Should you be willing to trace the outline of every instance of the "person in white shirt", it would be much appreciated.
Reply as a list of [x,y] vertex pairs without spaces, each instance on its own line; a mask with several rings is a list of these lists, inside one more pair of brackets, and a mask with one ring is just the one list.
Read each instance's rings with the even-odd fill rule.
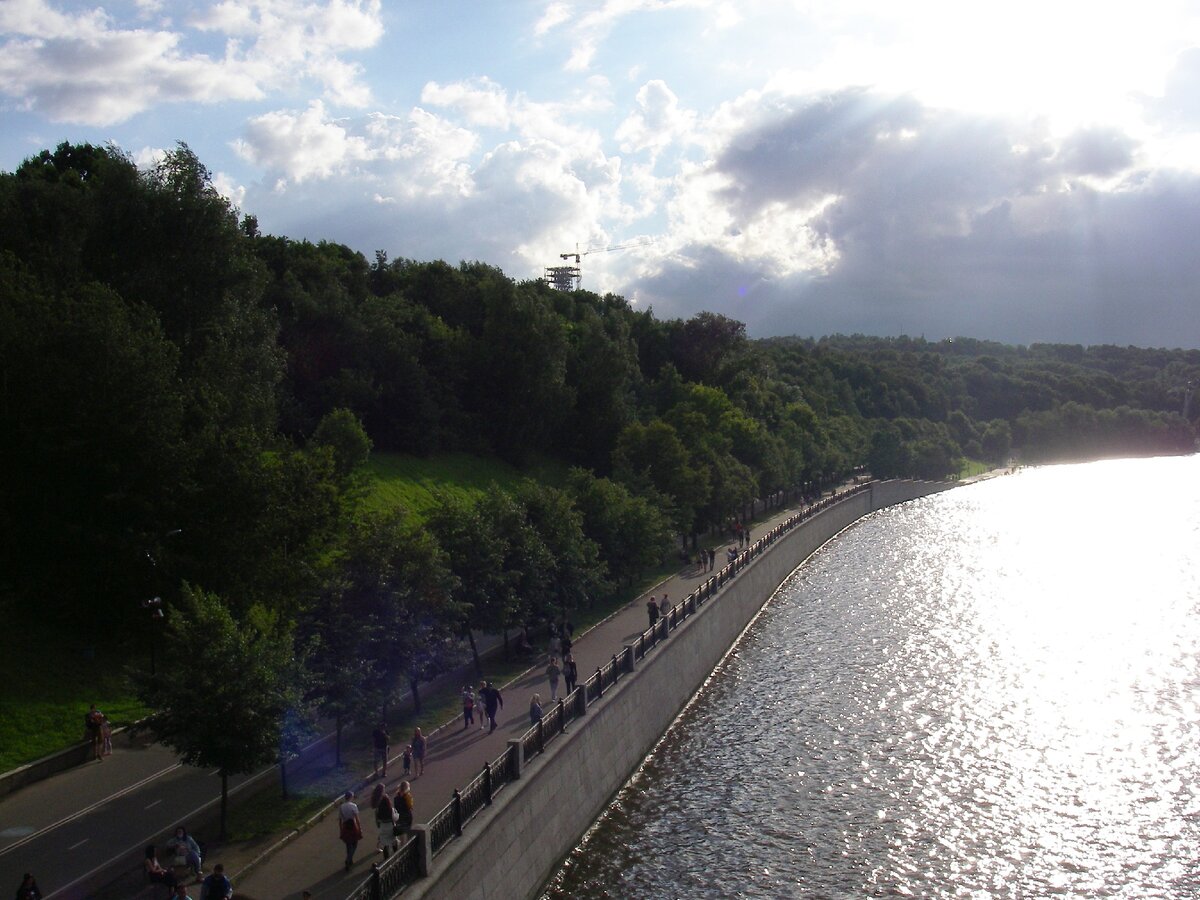
[[349,871],[353,864],[353,858],[358,842],[363,838],[358,806],[354,802],[354,795],[353,791],[347,791],[344,796],[344,801],[339,809],[339,838],[346,844],[345,870]]

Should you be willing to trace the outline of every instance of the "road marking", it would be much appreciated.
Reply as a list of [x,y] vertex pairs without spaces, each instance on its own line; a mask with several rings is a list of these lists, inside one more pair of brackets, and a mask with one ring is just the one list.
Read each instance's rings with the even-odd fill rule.
[[40,836],[52,830],[77,819],[114,800],[119,798],[172,771],[181,767],[182,763],[176,763],[146,778],[60,820],[42,828],[30,834],[26,837],[7,846],[0,850],[0,857],[34,840]]
[[147,810],[163,802],[161,798],[143,808]]
[[68,847],[68,850],[73,850],[79,847],[88,842],[89,838],[86,838],[75,844]]

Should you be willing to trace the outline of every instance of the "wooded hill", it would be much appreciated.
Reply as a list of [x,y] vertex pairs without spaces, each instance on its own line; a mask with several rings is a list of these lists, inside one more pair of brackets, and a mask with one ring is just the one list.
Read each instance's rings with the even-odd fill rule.
[[[743,324],[707,311],[685,320],[662,320],[614,295],[554,291],[540,281],[516,281],[487,263],[421,262],[261,234],[253,216],[242,217],[217,193],[203,164],[182,144],[147,172],[115,148],[63,144],[0,176],[0,564],[5,592],[81,628],[116,633],[140,613],[134,600],[156,594],[201,616],[196,597],[217,597],[232,621],[316,647],[350,617],[375,623],[376,653],[366,664],[380,692],[404,676],[432,671],[464,626],[510,627],[608,592],[673,551],[672,539],[720,528],[757,499],[868,465],[875,474],[938,477],[957,472],[964,457],[1004,462],[1015,449],[1024,461],[1192,451],[1197,420],[1182,417],[1186,385],[1200,381],[1200,352],[863,337],[748,341]],[[519,467],[548,456],[572,468],[566,484],[491,491],[478,503],[450,497],[425,518],[360,510],[361,464],[371,447],[406,454],[468,453],[501,458]],[[326,681],[364,675],[324,671]]]

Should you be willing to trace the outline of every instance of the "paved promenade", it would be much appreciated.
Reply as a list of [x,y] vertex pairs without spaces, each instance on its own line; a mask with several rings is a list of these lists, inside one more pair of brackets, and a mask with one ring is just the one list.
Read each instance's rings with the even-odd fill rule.
[[[169,749],[145,739],[119,735],[112,755],[101,763],[88,763],[24,788],[0,801],[0,884],[19,883],[22,871],[34,871],[48,900],[95,896],[85,875],[108,871],[114,863],[137,867],[142,845],[157,843],[177,824],[194,822],[200,809],[216,800],[220,783],[213,772],[181,765]],[[375,830],[365,799],[360,797],[366,834],[351,873],[342,870],[344,850],[336,835],[336,819],[327,817],[281,844],[283,835],[215,848],[205,865],[223,862],[241,894],[263,900],[297,897],[306,889],[316,897],[340,898],[365,878],[375,854]],[[468,783],[487,761],[501,755],[507,740],[523,733],[529,726],[528,705],[533,692],[541,693],[544,707],[549,705],[549,687],[544,676],[545,653],[533,669],[502,687],[505,704],[495,734],[463,729],[461,718],[430,732],[425,774],[412,779],[416,822],[426,822],[451,799],[453,790]],[[648,626],[644,595],[576,639],[573,649],[582,682]],[[657,599],[667,592],[673,604],[683,599],[705,576],[691,565],[652,589]],[[351,744],[344,749],[344,786],[355,787],[370,776],[368,748]],[[332,770],[332,758],[318,754],[306,771],[289,773],[295,788]],[[151,897],[139,875],[100,895],[105,898]],[[796,511],[780,509],[752,526],[752,538]],[[386,783],[393,794],[402,775],[394,759]],[[393,729],[393,749],[397,756],[411,736]],[[725,564],[726,543],[717,547],[717,570]],[[230,779],[231,789],[245,778]]]
[[[336,816],[329,815],[244,871],[251,860],[241,858],[236,848],[229,848],[224,857],[227,871],[241,872],[234,882],[239,893],[257,900],[290,900],[309,890],[315,898],[343,898],[367,877],[372,862],[383,859],[375,850],[376,833],[368,796],[359,796],[365,835],[350,873],[343,870],[344,846],[338,839]],[[538,665],[502,688],[504,703],[495,733],[489,734],[477,726],[464,730],[461,716],[427,736],[429,748],[424,775],[410,779],[415,802],[415,822],[425,822],[450,801],[454,789],[463,787],[504,750],[509,739],[518,737],[530,727],[528,708],[533,693],[540,693],[545,707],[551,694],[544,673],[547,655],[543,654]],[[649,627],[645,601],[650,594],[659,598],[666,592],[672,604],[679,602],[707,575],[690,565],[580,636],[578,632],[572,649],[582,681]],[[796,512],[796,507],[780,509],[751,526],[751,540]],[[393,762],[389,767],[386,785],[391,794],[404,777]],[[716,570],[724,566],[727,543],[717,547]],[[401,751],[410,736],[392,734]]]

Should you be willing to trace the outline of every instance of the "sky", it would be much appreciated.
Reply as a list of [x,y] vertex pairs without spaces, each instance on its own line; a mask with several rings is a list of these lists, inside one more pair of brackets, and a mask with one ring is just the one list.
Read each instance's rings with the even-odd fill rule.
[[0,0],[0,171],[63,141],[114,144],[146,167],[181,141],[197,154],[224,195],[269,234],[342,243],[373,257],[486,261],[517,279],[536,278],[578,249],[584,289],[617,293],[662,319],[714,310],[745,322],[751,336],[855,334],[1200,348],[1200,1],[1147,0],[1134,4],[1014,0],[1001,5],[945,0],[651,0],[438,2],[361,0],[113,0],[109,3]]

